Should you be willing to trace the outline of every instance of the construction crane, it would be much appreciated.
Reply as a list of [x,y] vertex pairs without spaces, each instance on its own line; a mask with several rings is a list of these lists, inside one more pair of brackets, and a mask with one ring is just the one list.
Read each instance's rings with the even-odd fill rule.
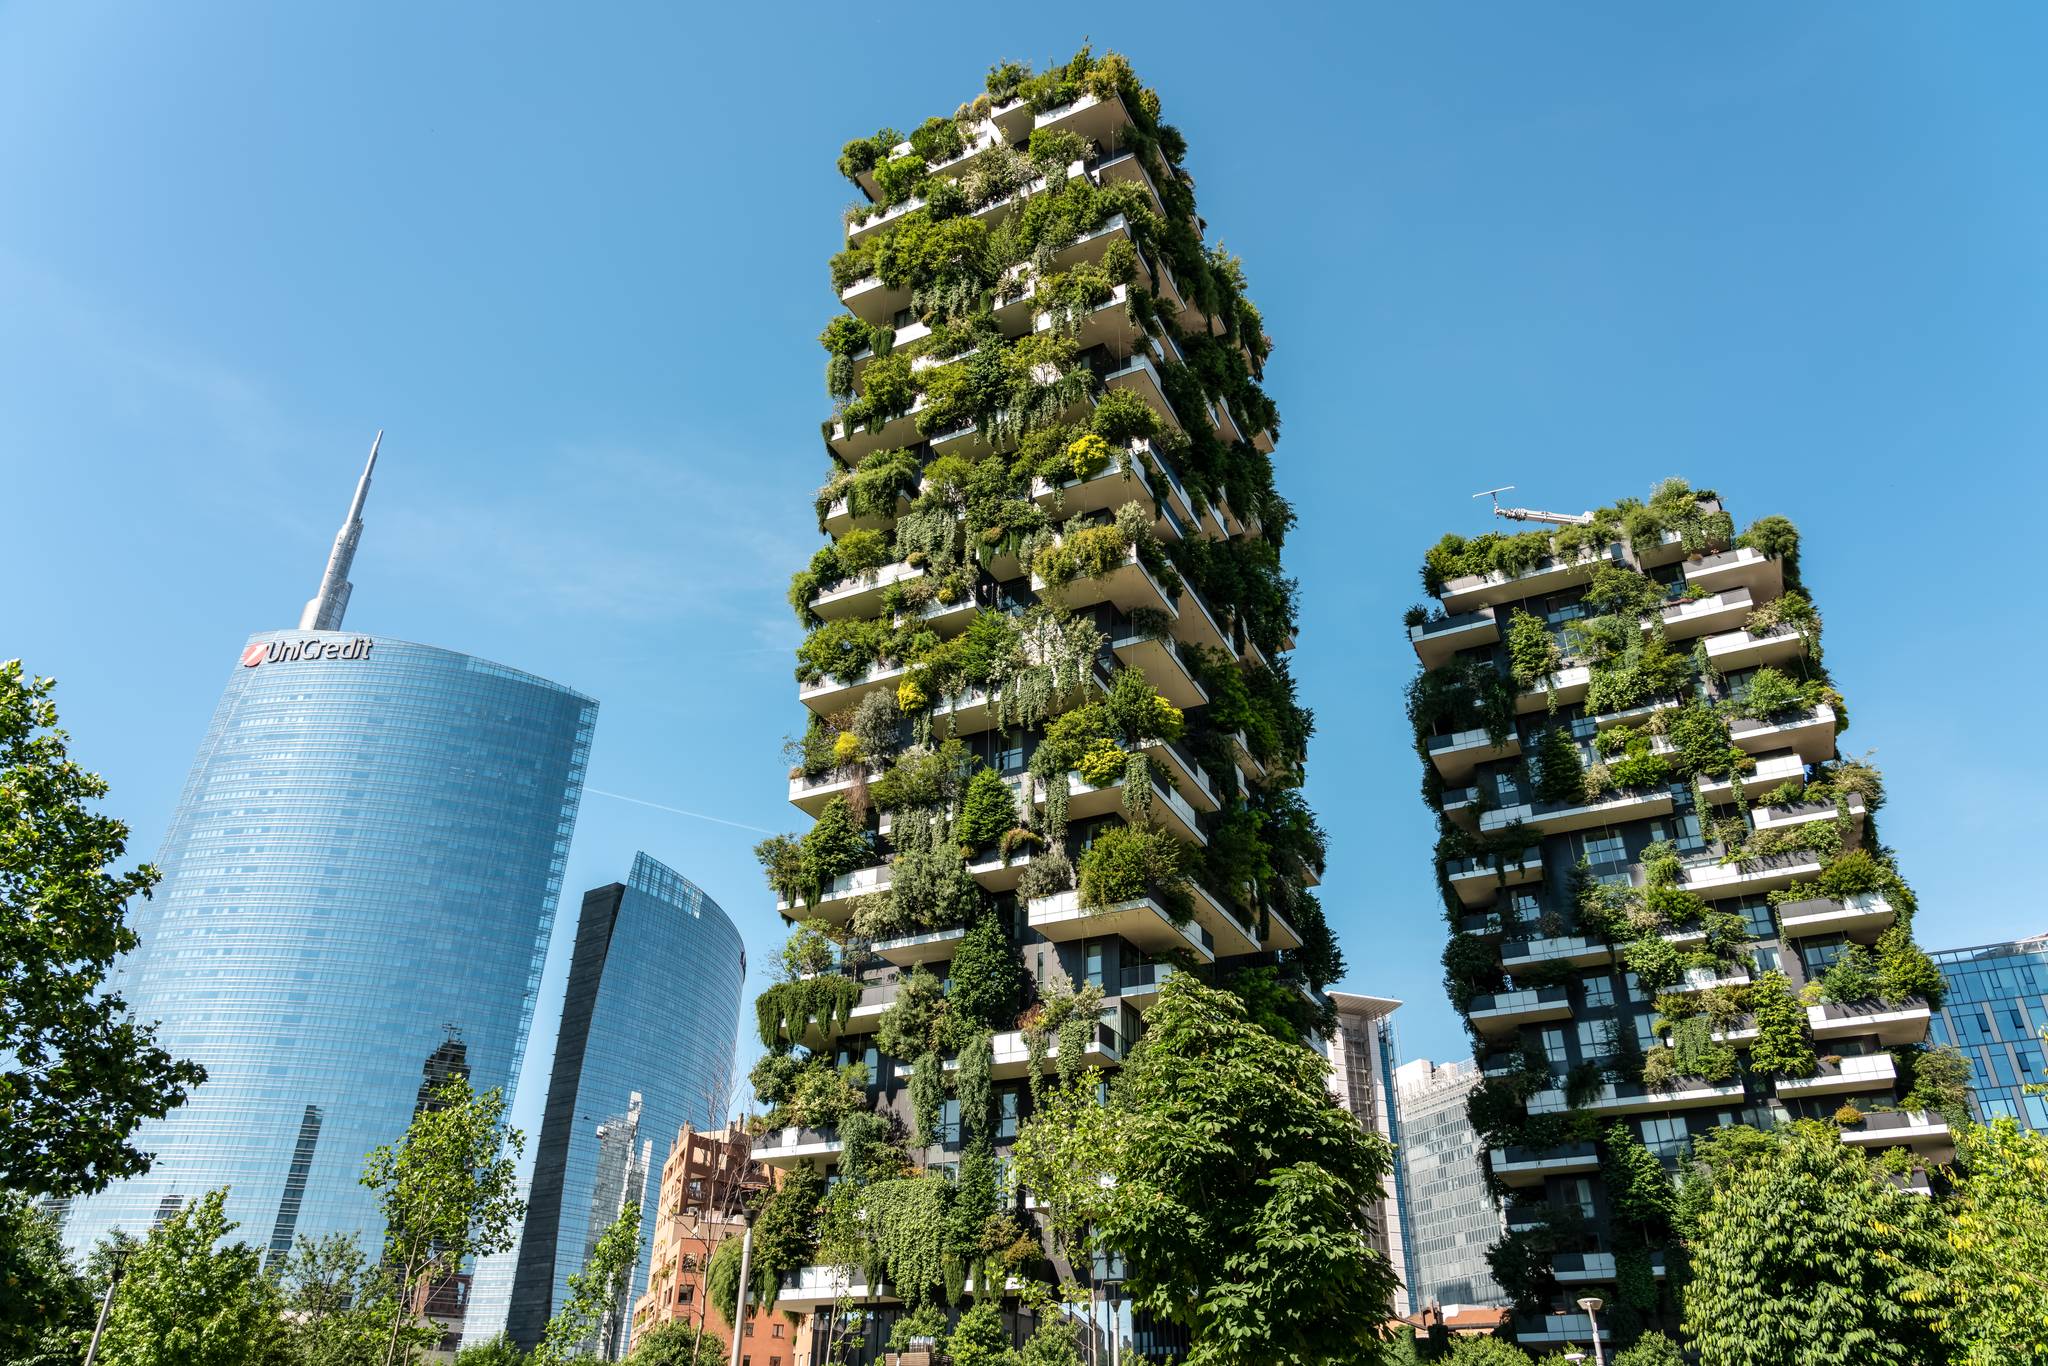
[[1575,515],[1543,511],[1517,507],[1501,507],[1498,498],[1499,493],[1513,490],[1516,486],[1510,485],[1479,492],[1471,497],[1492,497],[1494,514],[1505,519],[1538,522],[1560,525],[1588,525],[1594,520],[1591,511]]

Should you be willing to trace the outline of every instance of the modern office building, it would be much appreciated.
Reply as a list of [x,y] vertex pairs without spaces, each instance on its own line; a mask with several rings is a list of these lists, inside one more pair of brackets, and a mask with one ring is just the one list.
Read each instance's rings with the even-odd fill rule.
[[590,890],[583,899],[504,1332],[523,1349],[532,1350],[601,1237],[629,1202],[641,1205],[641,1250],[617,1314],[596,1329],[582,1350],[603,1360],[618,1360],[629,1346],[631,1306],[646,1286],[656,1225],[660,1170],[656,1158],[678,1129],[726,1117],[746,961],[742,937],[723,910],[694,883],[640,852],[626,880]]
[[1932,956],[1947,985],[1946,996],[1930,1027],[1933,1043],[1956,1046],[1972,1063],[1970,1085],[1972,1109],[1981,1121],[2009,1115],[2026,1128],[2048,1133],[2048,1094],[2026,1092],[2027,1085],[2048,1085],[2048,1062],[2044,1062],[2043,1028],[2048,1028],[2048,934],[2011,942],[1938,952]]
[[1397,1151],[1374,1221],[1374,1245],[1402,1279],[1402,1289],[1396,1293],[1394,1312],[1403,1316],[1411,1311],[1406,1240],[1407,1227],[1403,1217],[1405,1175],[1399,1155],[1400,1140],[1393,1088],[1395,1046],[1392,1016],[1401,1003],[1392,999],[1329,991],[1327,995],[1336,1013],[1336,1026],[1326,1045],[1331,1066],[1330,1087],[1339,1102],[1367,1130],[1386,1139]]
[[[960,1198],[1033,1224],[1040,1215],[1002,1194],[998,1170],[1046,1077],[1117,1067],[1178,974],[1225,984],[1254,968],[1277,974],[1244,984],[1306,1034],[1338,962],[1314,894],[1323,849],[1297,789],[1308,731],[1285,665],[1295,623],[1278,551],[1293,514],[1273,485],[1274,408],[1258,383],[1269,345],[1235,262],[1205,250],[1183,145],[1122,57],[1082,55],[1043,74],[1005,63],[958,113],[850,143],[838,165],[862,195],[830,270],[840,310],[827,327],[827,483],[815,499],[826,543],[792,585],[791,602],[806,628],[795,691],[806,725],[788,796],[816,824],[804,837],[763,847],[771,883],[791,924],[819,923],[841,942],[837,963],[774,985],[758,1004],[766,1057],[754,1075],[771,1127],[754,1156],[789,1173],[772,1200],[811,1201],[832,1172],[862,1183],[894,1157],[844,1172],[837,1068],[858,1068],[860,1108],[883,1117],[882,1141],[932,1183],[953,1181]],[[781,1265],[780,1307],[813,1315],[819,1351],[872,1363],[908,1305],[959,1303],[943,1283],[867,1286],[862,1266]],[[1094,1288],[1099,1340],[1114,1335],[1123,1360],[1187,1350],[1176,1330],[1128,1312],[1118,1264],[1057,1268]],[[894,1031],[929,1007],[940,980],[975,983],[944,1006],[962,1033],[926,1040]],[[1032,1329],[1015,1296],[1004,1297],[1004,1326],[1016,1338]],[[889,1191],[891,1201],[953,1199],[935,1185]],[[955,1241],[941,1260],[960,1268],[983,1259]],[[846,1294],[871,1312],[852,1326],[836,1310]],[[878,1239],[906,1231],[879,1213]]]
[[1603,1153],[1640,1144],[1675,1165],[1698,1133],[1732,1121],[1766,1126],[1790,1115],[1831,1121],[1858,1148],[1909,1147],[1924,1167],[1949,1151],[1948,1129],[1903,1085],[1941,979],[1910,934],[1915,902],[1872,829],[1883,787],[1870,765],[1837,754],[1847,711],[1821,660],[1820,618],[1799,576],[1798,533],[1784,517],[1764,517],[1739,537],[1717,497],[1671,480],[1640,500],[1572,516],[1507,508],[1501,515],[1550,525],[1516,535],[1447,536],[1427,554],[1422,577],[1441,608],[1410,610],[1407,633],[1422,666],[1408,701],[1429,804],[1438,822],[1437,867],[1450,933],[1445,975],[1476,1042],[1482,1074],[1471,1105],[1494,1179],[1512,1190],[1506,1234],[1552,1275],[1505,1286],[1524,1343],[1587,1342],[1590,1326],[1571,1304],[1590,1291],[1610,1305],[1599,1326],[1622,1342],[1673,1315],[1661,1230],[1617,1218],[1601,1177]]
[[242,648],[174,812],[158,860],[164,880],[136,918],[140,944],[113,981],[142,1019],[161,1019],[160,1041],[209,1071],[189,1102],[137,1136],[157,1156],[152,1171],[73,1206],[66,1238],[80,1250],[113,1228],[145,1231],[160,1208],[226,1185],[229,1213],[274,1262],[301,1236],[357,1232],[374,1252],[382,1232],[374,1193],[358,1184],[366,1152],[401,1136],[433,1080],[464,1072],[474,1088],[513,1088],[527,1036],[595,723],[596,703],[563,686],[458,652],[341,629],[369,471],[367,467],[321,587],[300,630],[259,632]]
[[1471,1062],[1437,1065],[1425,1059],[1407,1062],[1394,1069],[1391,1088],[1401,1181],[1404,1275],[1408,1300],[1403,1315],[1434,1306],[1447,1312],[1458,1306],[1498,1306],[1507,1303],[1488,1266],[1487,1254],[1505,1229],[1501,1212],[1488,1190],[1480,1145],[1466,1112],[1466,1102],[1481,1074]]

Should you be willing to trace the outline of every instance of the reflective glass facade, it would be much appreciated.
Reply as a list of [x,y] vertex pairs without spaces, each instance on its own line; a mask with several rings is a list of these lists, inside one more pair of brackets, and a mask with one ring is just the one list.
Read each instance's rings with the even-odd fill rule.
[[1411,1310],[1428,1305],[1502,1305],[1508,1300],[1492,1276],[1485,1255],[1502,1233],[1502,1217],[1488,1191],[1480,1159],[1482,1146],[1467,1116],[1466,1101],[1482,1074],[1470,1064],[1413,1061],[1395,1069],[1395,1097],[1402,1175],[1403,1221],[1407,1231],[1405,1269]]
[[403,1133],[427,1083],[464,1070],[477,1088],[511,1087],[518,1072],[554,915],[598,707],[592,700],[542,679],[444,649],[351,633],[286,631],[254,635],[222,695],[158,857],[165,878],[136,921],[141,943],[114,980],[141,1019],[159,1019],[166,1048],[204,1064],[210,1075],[188,1104],[138,1136],[158,1156],[153,1170],[72,1208],[66,1239],[83,1248],[114,1226],[143,1231],[162,1206],[225,1184],[239,1236],[282,1256],[296,1237],[357,1230],[374,1250],[383,1230],[372,1194],[357,1183],[366,1151]]
[[[505,1330],[524,1349],[536,1345],[552,1312],[568,1298],[567,1277],[581,1269],[602,1234],[629,1200],[641,1202],[641,1252],[619,1315],[583,1345],[592,1355],[614,1360],[624,1353],[631,1305],[645,1289],[656,1222],[655,1201],[662,1163],[684,1122],[710,1128],[726,1119],[745,965],[743,938],[721,908],[696,885],[641,852],[627,881],[591,890],[583,899]],[[476,1341],[496,1325],[480,1322],[467,1340]]]
[[1932,954],[1947,983],[1947,996],[1930,1029],[1930,1043],[1956,1045],[1972,1063],[1971,1104],[1980,1120],[2010,1115],[2031,1129],[2048,1133],[2048,1094],[2026,1094],[2024,1086],[2048,1083],[2041,1030],[2048,1025],[2048,935],[2025,940]]

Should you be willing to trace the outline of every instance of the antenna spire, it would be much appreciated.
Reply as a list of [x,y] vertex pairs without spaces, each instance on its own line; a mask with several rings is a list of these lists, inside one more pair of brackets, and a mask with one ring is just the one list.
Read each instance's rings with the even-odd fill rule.
[[1515,486],[1509,485],[1474,493],[1473,498],[1492,497],[1494,514],[1504,519],[1541,522],[1557,525],[1588,525],[1593,519],[1591,512],[1576,514],[1555,513],[1518,507],[1502,507],[1499,502],[1498,494],[1514,490]]
[[305,604],[299,624],[300,631],[335,631],[341,627],[352,589],[348,576],[363,527],[362,514],[383,434],[380,428],[373,441],[367,462],[356,487],[347,516],[335,539],[316,595]]

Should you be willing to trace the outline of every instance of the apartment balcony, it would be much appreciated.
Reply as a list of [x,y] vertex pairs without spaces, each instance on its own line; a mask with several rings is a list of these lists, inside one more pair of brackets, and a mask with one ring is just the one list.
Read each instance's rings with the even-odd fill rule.
[[875,942],[871,950],[878,956],[900,968],[951,960],[967,930],[963,927],[922,933]]
[[[1786,782],[1803,780],[1806,764],[1795,754],[1788,752],[1758,758],[1754,770],[1740,777],[1742,791],[1751,794],[1768,791]],[[1703,800],[1712,806],[1732,805],[1736,799],[1736,782],[1730,779],[1704,779],[1697,786]]]
[[1119,142],[1122,131],[1130,126],[1132,121],[1120,98],[1114,95],[1105,97],[1089,94],[1064,105],[1035,114],[1031,131],[1049,130],[1074,132],[1085,140],[1106,148],[1115,146]]
[[1696,599],[1669,602],[1663,605],[1660,612],[1665,638],[1672,641],[1691,640],[1706,634],[1727,632],[1741,627],[1756,606],[1748,588],[1738,587]]
[[1231,957],[1258,952],[1260,945],[1255,931],[1250,923],[1239,918],[1239,909],[1226,903],[1197,882],[1193,885],[1194,921],[1206,931],[1209,941],[1220,957]]
[[[1576,1344],[1581,1345],[1591,1342],[1594,1336],[1594,1328],[1590,1316],[1584,1313],[1554,1313],[1546,1315],[1514,1315],[1512,1319],[1515,1341],[1524,1345]],[[1612,1337],[1607,1321],[1603,1319],[1596,1333],[1602,1342],[1610,1342]]]
[[1168,773],[1178,794],[1196,811],[1206,813],[1220,810],[1220,800],[1208,774],[1185,749],[1175,742],[1156,740],[1140,745],[1140,750]]
[[789,801],[812,817],[818,816],[833,797],[845,795],[868,779],[868,771],[864,765],[854,764],[835,768],[814,776],[797,770],[789,777]]
[[889,891],[893,881],[893,864],[885,863],[849,872],[834,879],[822,890],[817,902],[809,904],[778,898],[778,911],[786,917],[799,920],[820,919],[836,925],[845,923],[851,913],[852,906],[863,896]]
[[815,1165],[836,1160],[843,1148],[836,1131],[789,1127],[756,1137],[751,1148],[751,1158],[770,1166],[787,1169],[799,1165]]
[[1543,1226],[1553,1214],[1552,1207],[1539,1201],[1532,1203],[1510,1201],[1504,1206],[1503,1217],[1508,1232],[1524,1232]]
[[[1562,1284],[1611,1283],[1617,1281],[1616,1258],[1613,1252],[1598,1251],[1581,1253],[1560,1253],[1553,1256],[1551,1264],[1554,1278]],[[1649,1255],[1653,1277],[1662,1279],[1668,1274],[1663,1252],[1652,1249]]]
[[1946,1121],[1937,1111],[1880,1111],[1867,1114],[1861,1122],[1842,1131],[1842,1142],[1861,1148],[1909,1147],[1930,1161],[1941,1162],[1953,1159],[1954,1137]]
[[[1682,1109],[1741,1104],[1745,1094],[1742,1082],[1712,1083],[1699,1078],[1677,1078],[1671,1087],[1659,1089],[1632,1083],[1603,1083],[1590,1101],[1579,1108],[1598,1114],[1640,1114]],[[1552,1089],[1538,1092],[1528,1100],[1529,1114],[1563,1113],[1571,1108],[1565,1090]]]
[[1776,1093],[1781,1097],[1859,1093],[1881,1088],[1889,1089],[1897,1080],[1897,1068],[1889,1052],[1872,1055],[1844,1057],[1839,1063],[1820,1062],[1814,1075],[1802,1078],[1782,1077],[1776,1080]]
[[846,240],[849,245],[857,244],[925,206],[927,201],[923,196],[913,196],[897,204],[881,207],[858,222],[851,222],[846,225]]
[[1759,830],[1781,828],[1821,821],[1832,821],[1844,813],[1850,822],[1853,834],[1860,835],[1867,811],[1865,800],[1861,794],[1848,794],[1840,808],[1832,801],[1798,802],[1785,805],[1756,807],[1753,812],[1754,827]]
[[[1137,501],[1157,507],[1160,501],[1144,468],[1134,459],[1128,472],[1113,461],[1100,472],[1087,479],[1071,479],[1056,484],[1043,478],[1034,479],[1031,492],[1032,500],[1057,520],[1100,511],[1113,511],[1128,502]],[[1170,524],[1162,516],[1155,524],[1155,531]],[[1134,441],[1132,450],[1139,450],[1144,443]]]
[[1259,783],[1265,781],[1267,774],[1266,766],[1251,752],[1247,737],[1240,731],[1232,734],[1232,751],[1237,766],[1246,783]]
[[1482,812],[1479,789],[1475,786],[1445,789],[1440,804],[1441,813],[1465,829],[1476,832]]
[[1603,942],[1586,936],[1575,935],[1503,942],[1501,949],[1502,967],[1511,974],[1526,971],[1550,963],[1561,962],[1577,967],[1595,966],[1611,962],[1613,955],[1611,947]]
[[1121,974],[1117,995],[1122,1001],[1141,1006],[1154,1001],[1168,978],[1178,970],[1173,964],[1152,963],[1124,969]]
[[1532,1149],[1512,1146],[1494,1151],[1492,1162],[1494,1174],[1505,1184],[1518,1187],[1541,1186],[1549,1177],[1592,1174],[1600,1169],[1597,1148],[1592,1142],[1580,1142],[1544,1149]]
[[858,426],[849,426],[842,417],[833,420],[828,443],[835,455],[849,468],[874,451],[917,444],[920,436],[915,418],[925,405],[925,396],[920,392],[907,411],[874,419]]
[[1134,183],[1146,190],[1157,213],[1164,217],[1166,210],[1161,196],[1144,166],[1141,158],[1131,151],[1120,151],[1103,156],[1094,166],[1100,183]]
[[906,286],[886,286],[878,276],[871,276],[852,282],[841,293],[842,303],[861,320],[871,325],[886,325],[911,303],[911,290]]
[[1764,665],[1783,665],[1804,655],[1806,648],[1805,638],[1792,626],[1780,626],[1760,633],[1739,629],[1707,636],[1704,641],[1708,659],[1715,669],[1723,673]]
[[905,676],[906,670],[902,665],[879,660],[867,673],[851,683],[829,676],[814,683],[799,685],[799,702],[820,716],[831,716],[856,706],[865,695],[884,687],[894,689]]
[[1519,821],[1539,835],[1555,835],[1669,814],[1674,806],[1669,786],[1645,790],[1612,794],[1591,802],[1563,803],[1537,801],[1498,808],[1480,813],[1479,828],[1482,833],[1496,832]]
[[1120,562],[1102,574],[1077,578],[1058,588],[1053,588],[1035,572],[1031,575],[1031,587],[1034,593],[1049,597],[1057,597],[1069,607],[1080,608],[1108,601],[1124,613],[1142,609],[1162,613],[1170,618],[1179,615],[1175,601],[1140,561],[1135,546],[1125,549]]
[[1430,737],[1427,742],[1429,757],[1445,781],[1462,782],[1469,781],[1479,763],[1519,756],[1522,751],[1519,736],[1511,732],[1496,746],[1483,728],[1463,731]]
[[841,497],[828,507],[824,530],[836,538],[854,530],[865,529],[882,529],[888,526],[893,518],[907,512],[911,505],[911,499],[899,493],[892,513],[888,515],[871,515],[855,516],[851,511],[849,498]]
[[1175,923],[1160,905],[1149,896],[1098,909],[1081,907],[1075,890],[1029,901],[1026,914],[1030,927],[1055,943],[1079,941],[1113,935],[1148,953],[1183,951],[1204,963],[1213,962],[1217,955],[1209,931],[1195,919],[1182,926]]
[[1822,704],[1803,714],[1779,720],[1738,719],[1730,723],[1730,738],[1735,746],[1750,754],[1791,750],[1807,763],[1816,763],[1835,756],[1836,714],[1831,706]]
[[1524,1025],[1568,1019],[1571,1014],[1568,992],[1563,986],[1536,989],[1528,989],[1475,996],[1467,1013],[1470,1023],[1482,1036],[1495,1037],[1511,1033]]
[[1558,706],[1573,705],[1583,701],[1590,686],[1590,667],[1580,664],[1568,664],[1516,696],[1516,711],[1521,714],[1547,711],[1554,700]]
[[1927,1036],[1931,1021],[1931,1010],[1924,1001],[1913,1000],[1895,1005],[1878,1002],[1847,1004],[1823,1004],[1806,1007],[1809,1026],[1817,1042],[1851,1037],[1873,1039],[1888,1048],[1922,1042]]
[[815,1020],[808,1020],[796,1041],[815,1051],[825,1048],[839,1038],[870,1034],[876,1031],[881,1017],[896,999],[901,987],[901,982],[892,981],[864,988],[850,1015],[844,1030],[828,1037]]
[[1726,976],[1719,975],[1714,968],[1688,968],[1684,980],[1666,989],[1673,993],[1688,993],[1746,986],[1751,984],[1752,979],[1748,971],[1738,971]]
[[1783,937],[1789,940],[1842,932],[1862,942],[1869,943],[1896,919],[1895,910],[1881,893],[1870,892],[1851,895],[1841,900],[1817,898],[1785,903],[1778,907],[1779,922]]
[[[1209,839],[1199,824],[1196,813],[1187,801],[1154,778],[1150,818],[1158,826],[1192,843],[1206,845]],[[1121,812],[1123,808],[1123,781],[1119,779],[1103,787],[1091,787],[1075,772],[1069,772],[1069,819],[1078,820]]]
[[1099,372],[1106,389],[1126,389],[1136,394],[1150,406],[1164,423],[1178,430],[1184,426],[1167,398],[1159,372],[1150,357],[1140,353],[1120,360],[1114,365]]
[[1461,613],[1485,606],[1496,606],[1554,593],[1589,583],[1596,568],[1603,563],[1628,563],[1622,545],[1613,544],[1570,559],[1549,558],[1532,570],[1514,576],[1498,573],[1461,576],[1447,581],[1439,598],[1447,612]]
[[[1008,1031],[992,1036],[993,1061],[990,1075],[997,1080],[1012,1080],[1028,1076],[1032,1072],[1029,1046],[1021,1031]],[[1123,1042],[1112,1028],[1098,1020],[1087,1040],[1080,1066],[1108,1070],[1119,1066],[1123,1055]],[[1044,1071],[1051,1074],[1060,1058],[1060,1042],[1055,1038],[1047,1043]],[[949,1071],[957,1071],[957,1060],[948,1060],[946,1066]]]
[[1768,603],[1783,593],[1783,569],[1780,561],[1752,548],[1740,548],[1690,561],[1685,568],[1685,579],[1712,594],[1738,588],[1747,589],[1758,604]]
[[844,1298],[857,1305],[894,1304],[899,1301],[885,1287],[869,1285],[864,1270],[827,1264],[806,1266],[784,1275],[779,1288],[776,1309],[794,1313],[831,1308]]
[[1137,634],[1125,628],[1111,642],[1113,651],[1121,663],[1141,670],[1154,689],[1176,707],[1184,711],[1208,704],[1209,696],[1192,671],[1182,660],[1171,639]]
[[1631,550],[1638,565],[1646,570],[1676,563],[1686,557],[1682,536],[1676,532],[1665,532],[1656,543],[1648,545],[1632,545]]
[[1446,663],[1462,650],[1497,643],[1501,637],[1493,609],[1483,608],[1476,611],[1450,615],[1407,628],[1411,644],[1424,668],[1436,668]]
[[[1134,319],[1130,308],[1128,285],[1114,285],[1109,299],[1091,306],[1079,319],[1078,344],[1082,350],[1098,346],[1105,347],[1116,353],[1129,353],[1135,350],[1147,334]],[[1050,334],[1055,324],[1050,312],[1039,312],[1032,318],[1031,327],[1034,332]]]
[[814,595],[810,603],[811,612],[821,620],[829,621],[853,617],[874,617],[879,613],[884,592],[890,586],[923,577],[924,571],[903,562],[895,562],[850,579]]
[[1543,870],[1541,850],[1532,846],[1510,861],[1503,861],[1497,869],[1492,861],[1474,856],[1448,862],[1445,873],[1464,906],[1476,908],[1490,904],[1501,888],[1524,885],[1541,880]]
[[1710,900],[1761,894],[1819,876],[1820,865],[1817,855],[1805,850],[1786,853],[1767,855],[1741,863],[1704,862],[1684,868],[1680,885],[1684,890]]
[[[1267,904],[1265,908],[1267,927],[1261,947],[1266,950],[1282,950],[1291,951],[1302,947],[1303,942],[1298,932],[1278,909]],[[1311,879],[1309,885],[1316,885],[1315,881]]]

